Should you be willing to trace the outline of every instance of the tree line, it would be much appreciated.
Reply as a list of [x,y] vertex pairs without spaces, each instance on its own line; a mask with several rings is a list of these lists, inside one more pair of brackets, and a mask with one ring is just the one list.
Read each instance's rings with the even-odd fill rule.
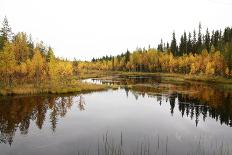
[[20,85],[18,84],[32,83],[38,86],[48,80],[50,84],[54,84],[60,82],[64,83],[68,81],[71,76],[77,74],[77,69],[75,69],[78,65],[77,61],[69,61],[61,58],[55,57],[53,50],[50,46],[45,46],[43,42],[33,42],[31,35],[27,35],[26,33],[22,32],[15,34],[13,33],[11,28],[6,17],[5,17],[3,21],[2,26],[0,30],[0,86],[12,86],[15,84]]
[[160,44],[158,44],[158,50],[163,52],[164,51],[171,50],[175,56],[182,56],[183,54],[187,54],[191,53],[196,54],[194,53],[200,54],[204,48],[205,49],[209,52],[210,50],[211,52],[211,48],[214,48],[214,50],[225,51],[225,46],[232,41],[232,28],[228,27],[225,28],[224,31],[220,30],[214,30],[210,33],[207,27],[205,34],[202,33],[202,27],[200,22],[198,30],[198,34],[196,34],[196,30],[193,31],[193,35],[190,31],[188,34],[184,31],[185,32],[181,35],[179,44],[177,44],[176,36],[175,32],[173,32],[170,47],[168,41],[167,44],[163,43],[162,38]]
[[51,85],[62,84],[67,84],[73,76],[80,77],[81,70],[89,69],[100,70],[126,71],[145,72],[163,72],[189,74],[232,77],[232,28],[227,27],[223,30],[217,30],[210,33],[208,29],[206,31],[203,35],[200,24],[197,36],[194,29],[193,34],[184,32],[178,44],[174,33],[170,44],[161,42],[157,48],[137,48],[136,50],[132,51],[127,50],[126,52],[116,56],[106,56],[97,59],[93,58],[91,62],[87,61],[78,61],[75,59],[72,61],[54,56],[53,50],[50,46],[46,46],[42,41],[38,42],[34,42],[31,36],[23,32],[13,33],[6,17],[5,17],[2,24],[0,27],[0,87],[13,86],[28,83],[38,85],[45,82]]
[[125,71],[148,72],[168,72],[172,73],[195,74],[204,74],[212,76],[216,75],[230,77],[232,76],[232,28],[227,27],[223,30],[217,30],[210,33],[207,27],[205,35],[201,31],[201,24],[199,24],[198,35],[194,29],[193,36],[189,31],[188,36],[186,32],[182,35],[181,35],[179,44],[178,44],[175,36],[175,32],[173,32],[171,43],[163,43],[162,38],[160,45],[159,43],[157,49],[148,47],[149,48],[138,48],[131,52],[127,50],[126,52],[116,56],[106,56],[97,59],[93,58],[91,63],[85,63],[84,68],[90,69],[113,70]]

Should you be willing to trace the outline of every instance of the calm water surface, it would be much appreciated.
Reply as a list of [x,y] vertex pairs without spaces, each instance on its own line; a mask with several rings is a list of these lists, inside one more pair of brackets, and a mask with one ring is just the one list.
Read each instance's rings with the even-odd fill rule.
[[85,80],[89,82],[113,84],[117,83],[134,85],[129,87],[122,87],[116,90],[110,90],[85,94],[55,96],[51,95],[19,97],[5,97],[0,98],[0,155],[61,155],[68,154],[72,155],[83,154],[99,154],[101,155],[120,154],[145,155],[143,154],[172,155],[189,155],[196,154],[223,155],[232,155],[232,92],[223,90],[216,87],[197,83],[185,84],[169,84],[160,82],[151,78],[141,78],[119,79],[113,81]]

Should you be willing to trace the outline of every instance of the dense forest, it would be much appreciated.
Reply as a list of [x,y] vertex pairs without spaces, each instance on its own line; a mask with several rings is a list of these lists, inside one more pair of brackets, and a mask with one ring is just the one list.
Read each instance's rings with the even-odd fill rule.
[[171,43],[163,43],[162,38],[160,43],[157,48],[158,49],[148,47],[143,49],[139,48],[132,52],[128,51],[117,56],[106,56],[97,59],[93,58],[92,62],[84,64],[83,68],[93,69],[110,70],[128,71],[145,72],[168,72],[172,73],[193,74],[200,75],[219,76],[232,77],[232,28],[227,27],[223,30],[217,30],[210,33],[207,27],[206,32],[204,35],[202,32],[201,24],[199,24],[198,35],[194,29],[193,34],[189,32],[188,35],[185,31],[181,36],[179,44],[177,42],[175,32],[172,34],[172,38]]
[[40,85],[42,82],[49,81],[50,84],[63,83],[65,84],[73,75],[77,74],[77,70],[75,69],[77,65],[77,61],[70,61],[56,57],[55,56],[52,48],[45,46],[42,41],[37,43],[33,42],[30,35],[29,37],[25,32],[20,32],[14,35],[13,33],[6,17],[5,16],[0,32],[0,86],[4,87],[9,86],[11,87],[16,84],[18,85],[28,83],[32,83],[35,85]]

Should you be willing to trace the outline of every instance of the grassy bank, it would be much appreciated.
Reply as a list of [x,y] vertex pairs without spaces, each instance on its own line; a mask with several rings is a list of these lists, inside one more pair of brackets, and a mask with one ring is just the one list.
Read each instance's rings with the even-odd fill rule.
[[154,73],[138,72],[122,72],[119,74],[127,76],[160,76],[162,80],[167,81],[180,81],[178,82],[185,81],[195,81],[211,83],[219,83],[228,84],[232,84],[232,79],[224,78],[226,77],[215,76],[197,75],[182,74],[170,73]]
[[95,76],[90,77],[105,77],[109,76],[126,77],[145,76],[152,77],[160,77],[162,81],[179,82],[187,82],[195,81],[208,83],[227,84],[232,84],[232,80],[231,78],[227,78],[220,76],[216,76],[198,75],[183,74],[171,73],[159,73],[141,72],[133,72],[115,71],[103,71],[93,70],[86,72],[87,71],[83,72],[88,74],[85,75],[87,75],[90,73]]
[[106,90],[108,87],[105,85],[90,84],[86,83],[79,82],[75,82],[75,84],[71,83],[72,84],[55,84],[53,85],[44,83],[37,86],[36,86],[33,84],[29,84],[17,85],[12,87],[8,87],[0,88],[0,95],[16,95],[35,94],[40,94],[44,93],[57,94],[69,93],[86,92],[95,91]]
[[[80,79],[93,78],[110,79],[116,77],[120,77],[124,78],[140,76],[151,77],[159,77],[162,82],[177,83],[183,83],[195,81],[200,82],[215,84],[223,88],[232,90],[232,79],[230,79],[223,77],[217,76],[195,75],[184,74],[168,73],[159,73],[137,72],[133,72],[111,71],[88,70],[87,70],[85,70],[79,75]],[[114,86],[99,85],[80,82],[81,81],[75,78],[73,79],[64,83],[62,82],[55,83],[47,82],[40,83],[39,85],[31,84],[27,84],[15,85],[11,87],[1,87],[0,90],[0,95],[11,95],[32,94],[37,94],[48,93],[55,94],[68,93],[81,92],[96,91],[105,90],[109,88],[109,87],[113,89],[114,89]]]

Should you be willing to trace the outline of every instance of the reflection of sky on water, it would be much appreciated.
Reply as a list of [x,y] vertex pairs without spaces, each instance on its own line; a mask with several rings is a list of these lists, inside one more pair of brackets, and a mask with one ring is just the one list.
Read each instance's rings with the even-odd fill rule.
[[121,133],[123,138],[123,147],[126,151],[131,152],[138,150],[138,143],[140,151],[142,145],[143,149],[151,145],[150,149],[150,153],[155,152],[159,154],[165,153],[174,155],[178,155],[190,153],[196,154],[197,151],[207,154],[212,154],[214,150],[227,152],[232,151],[230,147],[232,143],[231,126],[225,122],[221,124],[220,117],[231,122],[231,113],[225,113],[223,105],[206,106],[202,99],[196,98],[192,96],[175,93],[173,94],[157,94],[153,95],[136,90],[131,90],[119,89],[73,96],[48,96],[18,97],[5,99],[1,100],[0,108],[1,122],[1,140],[0,149],[2,155],[9,154],[57,154],[76,154],[80,151],[84,151],[88,150],[96,153],[98,143],[100,140],[100,148],[103,137],[108,134],[110,143],[120,143]]

